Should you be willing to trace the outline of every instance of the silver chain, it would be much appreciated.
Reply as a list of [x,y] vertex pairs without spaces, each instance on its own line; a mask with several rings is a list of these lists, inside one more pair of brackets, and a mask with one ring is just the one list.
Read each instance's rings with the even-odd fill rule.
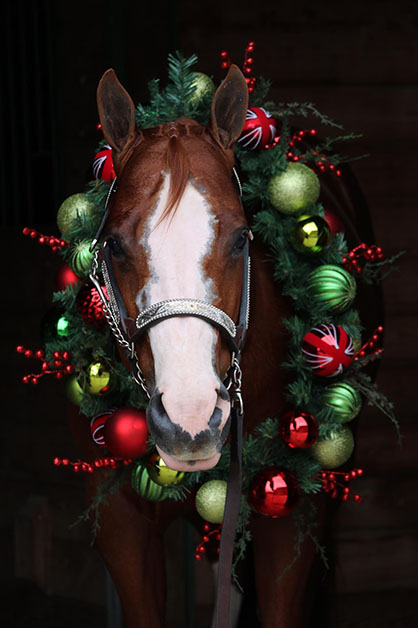
[[241,385],[242,387],[242,371],[238,359],[234,357],[231,365],[232,367],[231,379],[232,391],[232,397],[231,402],[232,406],[238,403],[239,412],[242,416],[244,412],[242,393]]

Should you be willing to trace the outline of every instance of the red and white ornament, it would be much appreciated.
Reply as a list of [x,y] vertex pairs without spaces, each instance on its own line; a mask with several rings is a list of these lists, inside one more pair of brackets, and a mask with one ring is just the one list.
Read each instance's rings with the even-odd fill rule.
[[101,150],[97,152],[94,159],[92,168],[95,179],[102,179],[110,183],[115,179],[116,175],[115,173],[112,155],[112,149],[110,145],[106,144]]
[[93,439],[96,444],[102,447],[106,447],[106,443],[104,437],[104,427],[107,421],[112,414],[115,410],[115,408],[112,408],[101,413],[95,416],[91,419],[90,426],[91,434]]
[[246,119],[239,141],[243,147],[251,150],[262,149],[268,144],[273,143],[276,132],[276,122],[269,112],[261,107],[252,107],[247,110]]
[[307,363],[315,372],[318,375],[327,377],[341,374],[351,364],[354,354],[353,341],[347,333],[342,327],[331,324],[322,324],[310,330],[305,336],[302,343],[302,352]]

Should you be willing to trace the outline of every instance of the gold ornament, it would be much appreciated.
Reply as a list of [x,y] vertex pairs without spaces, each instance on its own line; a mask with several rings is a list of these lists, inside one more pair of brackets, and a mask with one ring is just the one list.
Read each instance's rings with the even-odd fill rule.
[[154,454],[151,458],[148,467],[148,473],[152,480],[157,484],[161,486],[166,486],[178,484],[184,479],[184,472],[177,471],[169,468],[158,454]]
[[322,252],[329,243],[331,235],[330,227],[323,217],[315,215],[302,215],[297,220],[291,232],[290,239],[293,246],[298,252],[305,254],[313,254]]
[[215,86],[211,78],[205,74],[200,72],[194,72],[194,79],[192,85],[194,87],[194,91],[189,99],[189,103],[193,105],[197,105],[204,99],[212,97],[215,92]]
[[354,449],[354,439],[351,430],[346,426],[342,426],[340,430],[329,436],[325,439],[317,442],[311,447],[310,451],[314,459],[325,469],[333,469],[341,466],[349,459]]
[[71,235],[72,230],[77,223],[77,219],[82,219],[91,215],[96,209],[94,204],[88,199],[86,194],[82,193],[77,193],[67,198],[61,205],[58,210],[57,219],[57,225],[63,237],[66,238]]
[[104,395],[109,391],[111,384],[111,374],[108,366],[105,361],[99,359],[90,364],[85,375],[83,374],[79,377],[78,381],[83,391],[91,395]]
[[303,164],[293,162],[289,163],[285,171],[275,174],[270,180],[268,186],[268,192],[270,201],[277,210],[285,214],[292,214],[307,210],[310,207],[317,202],[320,191],[320,185],[318,177],[310,168]]
[[79,406],[83,398],[83,391],[79,384],[77,380],[77,375],[73,375],[67,378],[65,389],[67,397],[69,401],[78,406]]
[[198,490],[196,494],[195,506],[202,518],[211,523],[221,523],[223,519],[226,499],[227,486],[227,482],[222,480],[211,480],[202,485]]

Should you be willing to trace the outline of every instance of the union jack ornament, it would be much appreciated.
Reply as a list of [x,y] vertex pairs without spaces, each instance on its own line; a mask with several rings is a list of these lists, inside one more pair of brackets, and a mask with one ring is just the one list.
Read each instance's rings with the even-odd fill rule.
[[97,152],[94,159],[92,168],[95,179],[102,179],[110,183],[114,180],[116,176],[113,163],[112,154],[112,150],[111,145],[105,144],[101,150]]
[[327,377],[339,375],[351,364],[354,354],[353,342],[351,338],[342,327],[331,324],[322,324],[310,330],[305,336],[302,343],[302,352],[306,362],[315,372],[318,375]]
[[275,138],[277,129],[276,122],[269,112],[261,107],[252,107],[247,110],[246,119],[239,141],[243,147],[251,150],[255,150],[265,148],[267,144],[272,144]]

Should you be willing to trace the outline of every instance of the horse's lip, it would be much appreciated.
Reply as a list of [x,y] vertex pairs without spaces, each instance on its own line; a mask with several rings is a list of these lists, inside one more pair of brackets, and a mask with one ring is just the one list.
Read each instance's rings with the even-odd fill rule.
[[167,466],[172,469],[177,471],[188,472],[201,471],[213,468],[218,462],[220,458],[220,452],[209,458],[186,461],[177,460],[177,459],[171,456],[162,450],[157,445],[157,451]]

